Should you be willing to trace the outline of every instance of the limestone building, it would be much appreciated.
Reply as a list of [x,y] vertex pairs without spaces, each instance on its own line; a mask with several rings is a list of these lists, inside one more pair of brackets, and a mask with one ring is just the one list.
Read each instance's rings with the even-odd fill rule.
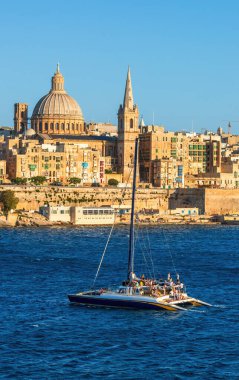
[[130,69],[128,69],[125,90],[123,105],[120,105],[118,112],[118,142],[117,146],[118,150],[118,171],[122,174],[124,183],[130,181],[130,177],[132,176],[132,172],[134,156],[134,152],[135,140],[139,135],[139,113],[138,108],[136,104],[134,104],[132,87]]
[[36,176],[44,176],[49,183],[59,181],[65,184],[72,178],[81,178],[81,184],[90,185],[94,183],[99,183],[104,185],[106,164],[107,157],[103,157],[99,151],[90,148],[87,143],[74,143],[68,142],[66,143],[54,142],[54,140],[46,140],[40,141],[37,139],[26,138],[28,139],[16,138],[14,139],[9,139],[6,149],[6,157],[7,171],[10,179],[18,178],[25,178],[30,179]]
[[14,130],[15,134],[22,133],[26,132],[26,131],[28,127],[28,105],[24,103],[15,103],[14,106]]
[[64,78],[60,71],[58,63],[56,72],[52,78],[51,87],[50,92],[39,100],[34,109],[31,119],[31,127],[38,133],[43,133],[57,135],[78,135],[84,133],[84,120],[81,108],[74,98],[68,95],[64,88]]

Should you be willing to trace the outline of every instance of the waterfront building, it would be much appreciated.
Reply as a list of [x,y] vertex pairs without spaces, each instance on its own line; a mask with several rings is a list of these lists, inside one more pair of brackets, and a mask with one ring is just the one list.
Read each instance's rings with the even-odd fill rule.
[[44,206],[40,207],[40,213],[48,219],[49,221],[56,222],[70,223],[71,222],[70,207],[68,206]]
[[[118,128],[110,123],[85,123],[81,107],[64,89],[64,78],[57,64],[57,69],[52,78],[50,91],[38,101],[34,108],[31,119],[28,118],[28,105],[24,103],[15,103],[14,108],[14,133],[10,130],[4,130],[5,137],[0,135],[0,160],[5,160],[6,174],[11,180],[17,177],[30,178],[37,175],[45,176],[49,183],[56,181],[67,183],[71,177],[76,176],[80,178],[82,184],[88,185],[94,183],[106,185],[110,178],[117,179],[125,188],[132,182],[132,170],[134,154],[134,139],[139,136],[139,163],[140,181],[147,186],[153,186],[163,188],[194,187],[238,187],[237,166],[239,159],[239,136],[224,132],[219,127],[217,135],[207,131],[203,134],[167,131],[163,125],[145,125],[143,118],[139,121],[139,110],[134,101],[130,69],[128,69],[123,102],[118,108]],[[31,123],[31,129],[27,128],[29,119]]]
[[174,215],[189,216],[194,216],[199,215],[199,209],[196,207],[186,207],[182,208],[177,208],[169,210],[170,215]]
[[49,221],[56,222],[70,223],[78,225],[110,225],[114,223],[115,217],[115,210],[112,206],[106,207],[89,207],[67,206],[44,206],[40,208],[40,213],[46,217]]
[[114,223],[115,217],[115,211],[113,207],[71,207],[71,220],[73,224],[84,225],[110,225]]

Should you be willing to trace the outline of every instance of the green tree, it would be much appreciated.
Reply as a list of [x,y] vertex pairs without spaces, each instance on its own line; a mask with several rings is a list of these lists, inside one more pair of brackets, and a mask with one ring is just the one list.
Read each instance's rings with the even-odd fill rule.
[[112,172],[112,170],[110,169],[105,169],[105,174],[111,174]]
[[73,177],[69,179],[69,183],[72,184],[77,184],[81,183],[81,179],[76,177]]
[[108,185],[113,186],[117,186],[119,182],[119,181],[113,178],[112,178],[108,180]]
[[45,181],[46,183],[46,177],[42,176],[34,176],[36,177],[31,177],[30,180],[33,184],[38,185],[42,185]]
[[23,178],[17,177],[13,179],[12,178],[11,182],[18,185],[23,185],[27,183],[27,178]]
[[6,190],[6,191],[1,192],[0,197],[0,202],[2,203],[3,207],[3,211],[6,217],[7,217],[10,210],[15,210],[17,205],[19,201],[20,200],[16,197],[14,192],[10,190]]

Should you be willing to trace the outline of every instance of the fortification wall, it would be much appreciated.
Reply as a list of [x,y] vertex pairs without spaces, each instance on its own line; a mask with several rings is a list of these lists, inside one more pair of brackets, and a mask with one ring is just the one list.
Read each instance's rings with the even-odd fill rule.
[[[92,206],[99,207],[105,205],[127,205],[131,205],[131,189],[109,188],[89,188],[49,187],[41,186],[37,187],[31,186],[0,186],[0,192],[6,190],[10,190],[14,191],[16,197],[20,200],[16,209],[29,211],[31,210],[38,211],[40,206],[47,204],[51,205]],[[136,210],[149,209],[159,210],[159,213],[165,213],[168,209],[168,191],[159,189],[140,189],[137,191]],[[122,197],[124,198],[123,203],[122,202]]]
[[225,214],[234,214],[239,213],[239,189],[205,189],[205,214],[211,215],[216,214],[222,215]]
[[204,214],[205,210],[205,189],[175,189],[177,190],[172,190],[169,196],[169,207],[170,209],[183,208],[193,208],[195,207],[199,209],[199,214]]
[[[218,214],[228,214],[239,213],[239,189],[184,189],[168,190],[154,188],[150,189],[137,189],[136,210],[154,210],[161,214],[165,214],[170,209],[191,207],[189,208],[197,207],[200,213],[209,215]],[[107,188],[87,188],[51,187],[41,186],[37,187],[31,186],[0,186],[0,192],[8,189],[14,191],[19,200],[17,209],[29,211],[31,210],[38,211],[40,206],[47,204],[51,205],[92,206],[98,207],[109,205],[120,205],[124,194],[123,205],[130,205],[131,201],[131,189]]]

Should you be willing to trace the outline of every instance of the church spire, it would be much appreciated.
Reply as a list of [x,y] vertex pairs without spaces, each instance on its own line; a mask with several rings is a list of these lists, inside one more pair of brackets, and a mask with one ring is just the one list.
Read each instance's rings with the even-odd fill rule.
[[134,102],[133,100],[133,96],[131,80],[130,67],[128,67],[128,70],[126,82],[125,93],[124,97],[123,108],[133,109]]

